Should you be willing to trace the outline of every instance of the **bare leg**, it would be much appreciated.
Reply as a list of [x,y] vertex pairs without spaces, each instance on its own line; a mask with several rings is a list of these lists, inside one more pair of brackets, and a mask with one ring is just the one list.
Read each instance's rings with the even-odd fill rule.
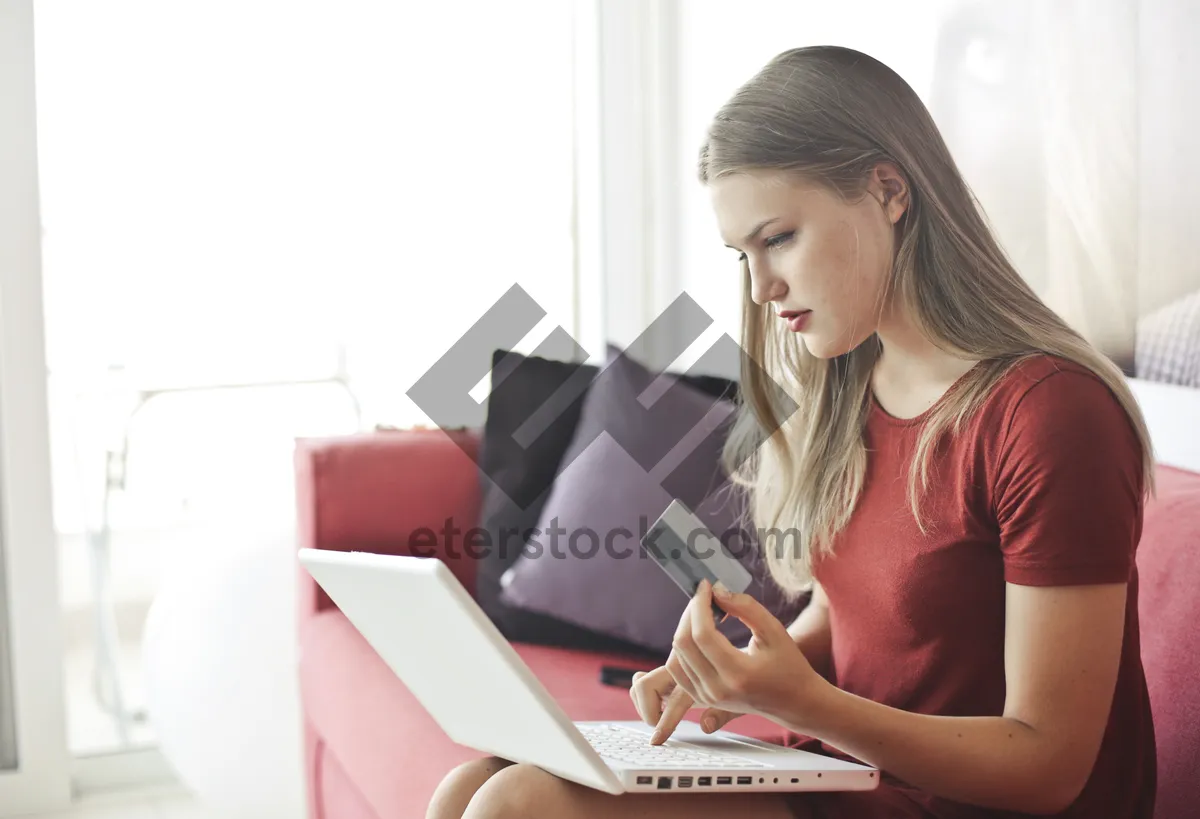
[[512,765],[493,774],[480,786],[469,803],[462,819],[730,819],[795,819],[796,815],[778,794],[727,794],[698,792],[689,794],[626,794],[615,796],[575,784],[530,765]]
[[475,793],[491,776],[513,763],[493,756],[464,763],[453,770],[442,780],[434,794],[427,809],[426,819],[461,819]]

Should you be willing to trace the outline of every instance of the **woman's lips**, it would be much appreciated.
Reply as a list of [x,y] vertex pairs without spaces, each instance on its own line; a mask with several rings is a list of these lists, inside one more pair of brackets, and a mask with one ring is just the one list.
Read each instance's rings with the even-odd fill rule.
[[811,314],[811,310],[805,310],[801,311],[783,311],[779,314],[781,318],[787,321],[790,330],[794,332],[799,332],[803,330],[807,323]]

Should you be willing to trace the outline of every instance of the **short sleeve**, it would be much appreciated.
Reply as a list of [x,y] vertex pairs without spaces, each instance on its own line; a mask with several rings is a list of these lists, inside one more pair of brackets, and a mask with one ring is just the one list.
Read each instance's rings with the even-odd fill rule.
[[1143,476],[1141,444],[1122,405],[1103,382],[1089,374],[1062,369],[1043,378],[1020,395],[1010,413],[997,458],[994,497],[1006,583],[1039,586],[1124,582],[1129,579],[1141,530]]

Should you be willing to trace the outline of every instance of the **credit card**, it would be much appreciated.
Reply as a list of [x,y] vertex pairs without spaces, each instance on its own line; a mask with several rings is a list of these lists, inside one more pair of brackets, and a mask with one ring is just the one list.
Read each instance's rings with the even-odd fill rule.
[[[666,573],[689,598],[694,596],[702,579],[706,579],[712,584],[720,582],[731,591],[737,593],[745,592],[754,580],[748,570],[729,553],[715,534],[680,501],[674,500],[649,529],[641,541],[641,547]],[[719,608],[714,599],[714,609],[723,615]]]

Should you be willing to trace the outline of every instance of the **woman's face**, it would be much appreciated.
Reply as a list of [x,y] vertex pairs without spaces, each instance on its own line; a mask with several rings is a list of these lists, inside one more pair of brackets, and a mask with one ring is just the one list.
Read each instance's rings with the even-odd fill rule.
[[725,175],[709,184],[716,217],[724,242],[746,260],[751,278],[751,295],[756,304],[772,303],[787,331],[799,333],[810,354],[829,359],[849,352],[875,333],[884,315],[884,296],[891,275],[895,245],[894,227],[907,205],[907,188],[894,168],[881,164],[874,172],[865,193],[857,202],[848,203],[822,186],[783,172],[753,171]]

